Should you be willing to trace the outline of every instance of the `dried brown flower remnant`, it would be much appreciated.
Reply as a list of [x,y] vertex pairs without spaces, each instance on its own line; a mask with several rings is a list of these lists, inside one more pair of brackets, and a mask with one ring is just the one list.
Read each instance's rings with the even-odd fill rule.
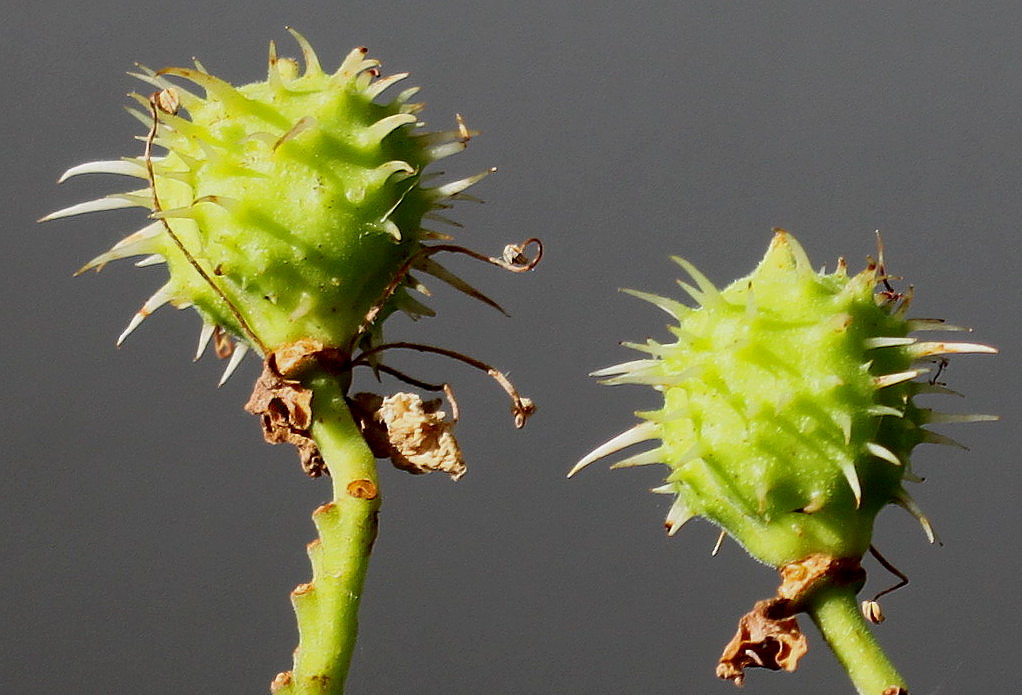
[[245,410],[260,417],[265,441],[274,444],[287,442],[294,445],[298,451],[303,470],[311,477],[317,477],[329,472],[316,444],[311,437],[312,411],[311,407],[312,391],[296,381],[288,380],[276,373],[268,360],[254,387],[251,397],[245,405]]
[[716,671],[718,678],[732,680],[738,687],[744,683],[744,668],[757,667],[778,670],[795,671],[801,658],[808,650],[807,641],[789,607],[790,601],[779,598],[758,601],[753,610],[741,618],[737,633],[725,649]]
[[782,581],[774,598],[757,602],[752,610],[740,619],[738,630],[723,652],[716,672],[719,678],[731,680],[738,686],[742,686],[745,668],[757,667],[778,670],[795,671],[801,658],[808,650],[807,641],[794,616],[805,608],[802,603],[809,594],[828,581],[846,584],[861,584],[866,576],[857,559],[843,559],[816,552],[799,561],[787,564],[780,568]]
[[384,398],[368,392],[354,395],[352,405],[366,440],[377,458],[389,458],[396,467],[414,474],[421,474],[437,471],[447,472],[455,481],[464,475],[467,469],[462,457],[462,453],[453,432],[454,422],[446,419],[446,414],[439,410],[441,401],[437,399],[424,402],[417,394],[399,393]]

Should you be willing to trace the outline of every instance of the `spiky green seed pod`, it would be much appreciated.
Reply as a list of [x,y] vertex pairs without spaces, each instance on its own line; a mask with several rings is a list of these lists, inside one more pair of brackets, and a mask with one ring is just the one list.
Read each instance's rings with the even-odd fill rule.
[[[518,273],[532,269],[543,253],[538,239],[507,246],[501,258],[491,258],[453,244],[424,242],[451,238],[423,227],[424,219],[459,226],[438,212],[490,171],[431,187],[425,185],[429,164],[463,150],[472,135],[459,116],[453,131],[424,133],[416,115],[423,105],[412,102],[416,87],[385,100],[383,93],[406,74],[382,78],[363,47],[351,51],[334,73],[325,73],[309,43],[291,29],[304,55],[304,73],[293,60],[279,58],[271,41],[267,80],[237,87],[207,73],[203,67],[143,70],[135,76],[158,88],[151,96],[133,95],[144,109],[132,111],[147,128],[142,155],[72,167],[61,179],[84,173],[111,173],[143,179],[143,188],[67,207],[42,219],[132,207],[148,209],[151,222],[84,266],[98,270],[112,260],[142,255],[137,265],[167,264],[170,278],[135,314],[117,344],[160,306],[195,307],[203,320],[197,359],[215,334],[218,357],[231,356],[221,383],[234,371],[247,351],[254,348],[265,360],[246,410],[259,415],[267,441],[294,443],[309,476],[330,473],[334,498],[313,515],[321,537],[308,547],[314,576],[291,593],[300,633],[292,670],[278,674],[270,689],[280,695],[338,695],[342,692],[357,633],[357,613],[381,503],[375,457],[388,458],[411,472],[447,471],[455,478],[465,473],[460,451],[443,410],[411,393],[382,398],[372,394],[348,395],[353,368],[367,365],[425,390],[443,390],[456,412],[456,405],[448,385],[433,385],[382,364],[381,352],[396,347],[452,357],[490,374],[511,397],[516,426],[521,427],[534,408],[496,368],[451,350],[409,342],[383,344],[379,339],[382,322],[397,309],[416,317],[433,314],[406,291],[428,292],[411,273],[420,271],[500,310],[498,305],[432,259],[438,252],[462,253]],[[170,76],[189,81],[205,92],[202,97],[169,81]]]
[[[380,94],[407,75],[379,78],[378,61],[366,59],[364,47],[352,50],[334,73],[325,73],[308,41],[292,29],[304,55],[304,73],[295,60],[279,58],[271,41],[267,80],[237,87],[207,73],[201,66],[140,72],[137,76],[161,89],[149,98],[133,94],[145,110],[132,112],[150,128],[145,156],[74,166],[61,180],[82,173],[119,173],[147,181],[143,188],[68,207],[43,219],[135,206],[148,209],[153,221],[83,267],[100,269],[111,260],[143,254],[141,265],[166,262],[171,277],[139,310],[118,342],[161,305],[194,306],[205,321],[199,352],[217,326],[265,355],[303,338],[347,350],[361,331],[374,328],[396,308],[417,316],[432,313],[405,293],[406,288],[421,288],[411,275],[401,275],[406,263],[465,290],[466,285],[425,255],[416,256],[431,233],[422,228],[423,217],[443,218],[434,211],[489,172],[430,188],[423,185],[423,170],[433,162],[464,149],[471,134],[461,122],[450,132],[423,132],[416,116],[422,105],[409,101],[418,89],[408,89],[387,101]],[[171,76],[187,79],[206,92],[202,97],[168,81]],[[163,157],[150,156],[152,144],[166,151]]]
[[689,519],[700,515],[721,527],[760,561],[779,568],[817,553],[836,558],[860,558],[869,548],[874,519],[880,509],[891,503],[905,507],[920,520],[932,542],[933,532],[902,483],[913,479],[908,456],[919,443],[943,440],[923,427],[928,423],[993,419],[982,415],[946,415],[915,404],[916,395],[944,391],[938,384],[916,379],[927,371],[922,364],[952,353],[996,351],[973,343],[921,342],[908,334],[921,330],[954,330],[943,322],[906,319],[907,298],[885,290],[882,268],[873,263],[858,275],[848,276],[843,261],[832,274],[815,272],[800,245],[786,233],[778,230],[765,257],[753,273],[720,291],[686,260],[674,258],[696,281],[680,285],[700,306],[692,308],[674,300],[639,292],[631,293],[656,305],[678,322],[670,328],[674,343],[627,344],[650,357],[594,372],[608,384],[647,384],[663,393],[663,408],[638,414],[643,421],[581,459],[575,471],[600,458],[648,440],[658,440],[660,445],[617,462],[615,468],[663,462],[670,470],[665,486],[655,490],[676,496],[665,523],[672,535]]

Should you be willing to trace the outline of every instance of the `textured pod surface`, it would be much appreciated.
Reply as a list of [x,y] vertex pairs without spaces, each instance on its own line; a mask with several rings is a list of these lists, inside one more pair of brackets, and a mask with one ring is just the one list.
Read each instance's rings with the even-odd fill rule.
[[706,517],[735,538],[756,558],[777,568],[817,552],[837,557],[860,557],[868,548],[876,513],[888,503],[902,504],[918,517],[932,541],[932,530],[902,485],[914,478],[908,456],[919,443],[941,439],[923,427],[927,422],[991,419],[987,416],[948,416],[917,406],[913,397],[942,388],[916,378],[928,371],[923,363],[954,352],[996,352],[990,347],[968,343],[928,343],[909,336],[913,330],[949,328],[940,322],[905,318],[909,298],[891,291],[876,263],[850,277],[841,261],[834,273],[815,272],[797,241],[779,230],[755,272],[720,291],[684,259],[675,259],[692,277],[696,284],[678,283],[699,305],[693,308],[667,298],[633,292],[668,312],[678,323],[670,327],[675,342],[628,344],[649,357],[595,372],[609,384],[650,384],[663,394],[663,408],[638,414],[643,422],[585,456],[576,468],[645,440],[660,440],[658,446],[620,461],[615,467],[661,463],[670,467],[666,485],[656,490],[676,496],[666,522],[672,533],[693,516]]
[[[144,109],[132,112],[151,128],[152,143],[166,155],[86,164],[71,169],[63,178],[82,173],[117,173],[146,180],[144,188],[73,206],[49,215],[46,220],[90,211],[135,206],[147,208],[155,220],[88,263],[83,270],[123,257],[144,255],[143,264],[167,262],[171,277],[138,312],[121,339],[162,304],[196,307],[208,327],[205,337],[217,326],[264,353],[306,337],[332,347],[348,348],[367,316],[395,282],[399,284],[375,319],[377,325],[396,308],[417,315],[432,313],[404,292],[418,282],[399,273],[421,248],[423,216],[475,182],[481,175],[431,188],[422,185],[423,169],[432,162],[464,149],[471,133],[460,123],[450,132],[424,133],[416,116],[422,105],[409,101],[417,90],[409,89],[386,101],[380,94],[407,75],[380,78],[376,61],[365,58],[365,48],[353,49],[334,73],[325,73],[306,39],[292,31],[304,54],[304,72],[294,60],[278,58],[271,42],[267,80],[237,87],[207,73],[202,66],[141,72],[137,76],[160,89],[150,98],[134,95]],[[188,81],[205,93],[201,97],[167,80],[172,76]],[[452,283],[450,274],[431,260],[423,269]]]

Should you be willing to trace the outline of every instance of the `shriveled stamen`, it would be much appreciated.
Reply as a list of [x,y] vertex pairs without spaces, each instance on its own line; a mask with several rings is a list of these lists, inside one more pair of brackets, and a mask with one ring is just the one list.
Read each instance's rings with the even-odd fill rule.
[[383,351],[391,349],[408,349],[440,355],[459,361],[485,372],[499,384],[512,400],[512,411],[516,428],[523,427],[528,417],[535,413],[535,406],[531,400],[520,395],[514,386],[503,373],[484,362],[452,350],[422,344],[406,342],[394,342],[381,344],[362,352],[350,362],[352,366],[371,365],[373,361],[373,357]]
[[[390,298],[405,281],[408,274],[413,267],[419,267],[423,260],[437,253],[446,252],[463,254],[475,259],[487,262],[513,272],[525,272],[534,268],[542,260],[543,249],[542,242],[536,238],[530,238],[516,245],[510,245],[505,248],[505,256],[512,248],[514,264],[501,259],[489,257],[458,245],[442,244],[423,247],[404,263],[396,273],[375,304],[367,313],[351,341],[353,347],[371,326]],[[525,249],[534,244],[537,248],[536,254],[532,259],[525,255]]]

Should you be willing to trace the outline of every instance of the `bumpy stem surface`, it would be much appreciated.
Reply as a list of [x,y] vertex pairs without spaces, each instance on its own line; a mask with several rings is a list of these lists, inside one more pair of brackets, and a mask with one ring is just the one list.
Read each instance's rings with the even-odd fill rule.
[[874,637],[857,604],[855,588],[850,585],[830,583],[814,591],[804,604],[806,609],[840,662],[844,666],[860,695],[895,695],[900,692],[907,692],[907,686],[903,677],[899,674]]
[[279,675],[270,690],[277,695],[342,695],[356,639],[358,625],[357,614],[370,554],[377,529],[377,514],[380,506],[375,459],[352,418],[344,399],[344,394],[335,377],[324,375],[312,379],[314,424],[310,430],[330,471],[333,487],[333,500],[317,509],[312,515],[320,536],[307,547],[313,570],[312,580],[291,592],[301,639],[295,653],[293,673]]

